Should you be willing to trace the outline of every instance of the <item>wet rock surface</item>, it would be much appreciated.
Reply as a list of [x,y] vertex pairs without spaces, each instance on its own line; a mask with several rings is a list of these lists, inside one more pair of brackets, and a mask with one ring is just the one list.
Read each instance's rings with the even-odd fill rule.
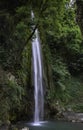
[[9,130],[9,126],[7,125],[2,125],[1,127],[0,125],[0,130]]
[[79,122],[83,123],[83,113],[79,113],[71,112],[63,112],[63,116],[65,120],[73,122]]

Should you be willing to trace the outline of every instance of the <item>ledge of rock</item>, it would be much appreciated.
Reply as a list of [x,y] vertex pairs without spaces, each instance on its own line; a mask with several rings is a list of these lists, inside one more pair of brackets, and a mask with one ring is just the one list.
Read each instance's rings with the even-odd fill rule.
[[83,113],[79,113],[71,112],[63,112],[63,116],[65,120],[73,122],[79,122],[83,123]]

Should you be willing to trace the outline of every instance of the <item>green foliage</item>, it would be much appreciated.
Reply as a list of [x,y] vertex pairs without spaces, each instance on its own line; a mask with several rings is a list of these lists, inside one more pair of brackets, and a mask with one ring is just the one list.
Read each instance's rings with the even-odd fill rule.
[[[48,66],[45,64],[47,68],[45,71],[49,72],[51,69],[50,79],[48,75],[49,82],[53,81],[53,85],[51,85],[48,91],[47,100],[47,102],[50,102],[52,100],[53,103],[55,103],[57,99],[58,100],[64,105],[68,103],[71,98],[71,89],[74,89],[79,84],[74,81],[75,80],[71,81],[70,79],[71,75],[73,75],[75,71],[75,76],[82,67],[81,61],[79,64],[79,60],[81,52],[82,38],[81,32],[76,22],[75,17],[76,19],[75,12],[75,6],[71,7],[69,7],[69,2],[68,0],[64,1],[53,1],[49,2],[49,8],[46,9],[43,15],[40,19],[40,26],[44,27],[42,28],[43,32],[41,34],[43,35],[44,39],[42,38],[44,40],[45,44],[47,44],[49,49],[48,50],[44,50],[46,51],[47,57],[44,58],[48,60],[44,62],[51,64]],[[72,84],[73,81],[73,84],[69,91],[68,89],[69,85],[70,84],[66,84],[67,80],[68,81]],[[74,103],[74,98],[77,98],[75,97],[73,97],[73,101]],[[76,84],[76,86],[74,88],[75,82]],[[78,87],[77,89],[78,92]],[[76,95],[76,90],[75,93]],[[59,6],[58,4],[59,2]],[[50,50],[50,54],[49,52]]]
[[[11,107],[17,107],[18,106],[19,108],[20,102],[21,98],[22,100],[22,94],[23,96],[24,92],[23,88],[18,85],[15,81],[9,81],[8,85],[9,87],[9,91],[8,91],[11,98],[10,97],[10,102],[11,102],[9,106]],[[12,103],[12,104],[11,105],[11,103]],[[13,105],[14,103],[14,106]]]
[[22,99],[22,95],[24,95],[24,91],[22,87],[17,84],[15,80],[14,81],[12,77],[14,76],[11,76],[12,79],[10,80],[7,79],[7,83],[5,85],[4,83],[2,87],[1,85],[0,94],[0,111],[1,109],[0,116],[0,120],[4,122],[8,120],[12,120],[12,116],[10,119],[10,116],[12,113],[14,109],[18,109],[18,111],[20,107],[20,103]]
[[82,75],[78,77],[71,77],[67,80],[66,80],[65,84],[67,87],[67,92],[69,96],[69,98],[65,105],[66,108],[69,107],[73,109],[73,110],[78,112],[82,112],[82,104],[83,96],[82,98],[83,93],[83,89],[82,85],[83,87],[82,79]]
[[26,45],[22,54],[22,58],[21,69],[17,71],[17,76],[18,74],[19,79],[21,79],[21,81],[24,87],[25,85],[26,87],[28,81],[28,85],[32,83],[30,82],[31,74],[31,46],[30,42],[27,46]]
[[[18,116],[20,120],[21,115],[25,110],[25,115],[30,115],[31,108],[33,105],[33,95],[32,80],[31,53],[31,39],[28,39],[31,34],[31,26],[34,24],[38,24],[38,29],[39,29],[42,46],[43,56],[43,62],[44,70],[43,74],[45,90],[46,94],[45,102],[49,102],[50,106],[56,106],[57,99],[62,105],[66,106],[71,106],[74,110],[81,111],[83,107],[81,103],[80,99],[83,100],[81,90],[82,92],[82,81],[76,76],[83,73],[83,56],[82,38],[80,30],[76,22],[76,17],[75,12],[76,8],[74,4],[71,8],[69,5],[69,0],[58,0],[54,1],[50,0],[26,0],[22,1],[20,0],[16,1],[12,1],[13,3],[9,0],[8,1],[4,0],[4,1],[0,2],[1,9],[0,10],[0,21],[1,19],[0,28],[1,28],[0,33],[0,63],[4,70],[12,73],[9,78],[5,84],[1,83],[0,92],[0,120],[4,121],[5,120],[15,120]],[[33,10],[36,17],[33,24],[31,18],[31,10]],[[77,103],[75,99],[79,96],[78,100],[79,104],[75,105],[74,102]],[[13,78],[11,81],[11,77]]]
[[80,112],[83,113],[83,104],[82,103],[80,104],[76,104],[73,106],[73,110],[76,112]]

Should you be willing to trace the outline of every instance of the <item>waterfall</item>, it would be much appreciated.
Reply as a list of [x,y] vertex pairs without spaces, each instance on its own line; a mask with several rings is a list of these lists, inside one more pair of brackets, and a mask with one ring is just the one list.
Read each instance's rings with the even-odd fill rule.
[[70,0],[69,5],[71,7],[72,7],[76,0]]
[[[40,40],[39,36],[38,29],[36,29],[32,40],[32,49],[33,63],[33,70],[34,84],[34,96],[35,104],[34,119],[34,123],[39,123],[39,121],[43,120],[44,110],[44,98],[43,89],[43,85],[42,70],[42,62],[41,49]],[[31,14],[32,19],[34,18],[34,14],[32,11]],[[34,27],[33,28],[34,30]]]

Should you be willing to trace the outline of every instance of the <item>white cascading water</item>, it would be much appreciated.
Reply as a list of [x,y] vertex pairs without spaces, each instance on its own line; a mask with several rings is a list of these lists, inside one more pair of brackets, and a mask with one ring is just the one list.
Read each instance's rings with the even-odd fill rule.
[[[43,85],[42,70],[42,62],[41,51],[40,40],[39,36],[38,29],[36,29],[34,35],[33,39],[32,40],[32,49],[33,63],[33,67],[34,77],[33,75],[34,79],[34,94],[35,104],[34,119],[34,123],[36,123],[36,124],[40,122],[42,119],[43,121],[44,109],[44,98],[43,89]],[[31,14],[32,19],[34,19],[34,14],[32,11]],[[34,30],[34,27],[33,28]]]
[[72,7],[76,0],[70,0],[69,5],[71,7]]

